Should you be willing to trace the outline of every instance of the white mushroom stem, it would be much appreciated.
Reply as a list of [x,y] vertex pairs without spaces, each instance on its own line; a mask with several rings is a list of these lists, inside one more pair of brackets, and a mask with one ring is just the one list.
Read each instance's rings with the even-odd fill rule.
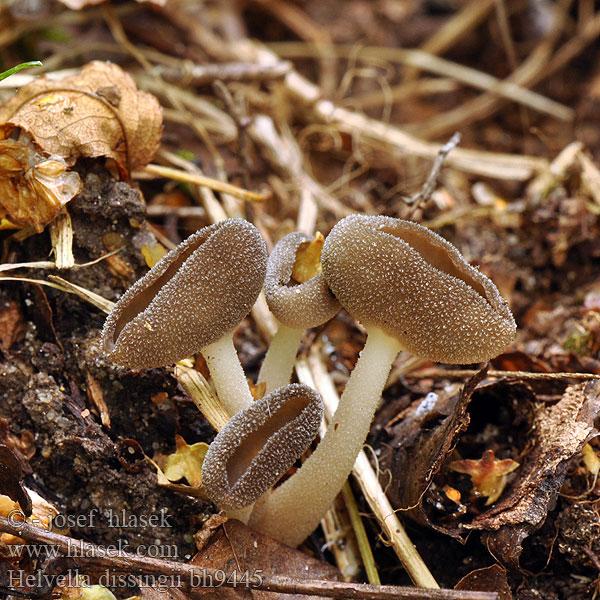
[[298,349],[304,333],[303,329],[292,328],[280,323],[277,331],[271,342],[259,373],[258,383],[266,382],[266,394],[290,383]]
[[218,397],[225,410],[232,416],[241,410],[249,406],[253,400],[246,377],[233,343],[233,330],[213,343],[203,348],[201,352],[205,359],[209,369],[213,383],[216,389]]
[[370,327],[366,344],[350,377],[337,409],[322,440],[315,451],[295,474],[271,493],[266,494],[258,500],[249,521],[251,527],[293,547],[301,543],[318,525],[321,518],[330,506],[350,473],[366,438],[384,386],[387,380],[393,361],[402,349],[400,343],[376,327]]
[[254,505],[253,503],[248,506],[244,507],[240,509],[226,509],[225,511],[228,517],[233,519],[237,519],[245,524],[247,524],[253,509]]

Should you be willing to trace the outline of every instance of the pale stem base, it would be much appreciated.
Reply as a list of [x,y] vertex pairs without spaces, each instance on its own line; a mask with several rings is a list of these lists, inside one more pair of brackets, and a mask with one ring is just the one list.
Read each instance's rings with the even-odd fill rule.
[[240,509],[235,509],[225,511],[228,517],[236,519],[246,524],[247,524],[250,516],[253,509],[254,503],[248,506]]
[[258,382],[266,382],[266,394],[278,388],[286,385],[290,383],[298,349],[304,332],[302,329],[291,328],[285,325],[281,324],[271,342],[259,373]]
[[257,501],[249,522],[251,527],[291,546],[297,546],[317,527],[322,516],[330,506],[350,473],[366,438],[384,386],[387,380],[393,361],[402,348],[398,342],[377,328],[367,328],[368,336],[366,344],[352,373],[325,435],[315,451],[295,474],[272,493],[267,493]]
[[253,400],[248,383],[233,343],[233,332],[225,335],[215,342],[203,348],[201,352],[207,363],[219,399],[224,408],[230,416],[249,406]]

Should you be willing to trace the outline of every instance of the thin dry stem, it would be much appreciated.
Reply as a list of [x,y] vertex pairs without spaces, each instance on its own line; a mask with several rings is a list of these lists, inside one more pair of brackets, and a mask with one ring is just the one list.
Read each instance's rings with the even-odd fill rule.
[[[420,68],[426,71],[445,77],[450,77],[477,89],[481,89],[508,100],[516,102],[529,107],[539,112],[546,113],[560,120],[571,121],[574,117],[573,109],[530,90],[520,83],[510,79],[502,80],[481,71],[441,58],[420,50],[371,46],[363,47],[357,52],[356,47],[344,45],[337,45],[333,47],[337,55],[347,57],[354,53],[359,57],[368,58],[373,57]],[[311,46],[297,42],[281,42],[267,45],[278,55],[287,58],[297,56],[311,56],[315,53]]]
[[71,283],[57,276],[51,275],[47,278],[51,281],[24,277],[0,277],[0,281],[18,281],[42,285],[54,288],[77,296],[108,314],[114,306],[114,303],[91,291]]
[[73,230],[70,216],[66,209],[64,209],[50,225],[51,242],[55,259],[55,264],[58,269],[68,269],[74,266],[75,262],[72,248],[73,240]]
[[[519,371],[489,370],[486,375],[489,377],[537,380],[563,380],[567,379],[586,380],[593,380],[600,379],[600,375],[588,373],[572,373],[568,372],[542,373]],[[472,377],[479,372],[478,370],[462,369],[452,369],[430,368],[411,372],[404,375],[404,377],[414,379],[437,377],[459,378],[459,379]]]
[[145,172],[161,177],[208,187],[215,191],[227,193],[246,201],[266,201],[270,196],[270,192],[257,193],[246,190],[225,182],[212,178],[197,174],[189,173],[168,167],[153,164],[149,164],[144,168]]
[[[291,71],[284,79],[287,89],[293,99],[303,103],[316,119],[336,127],[340,130],[359,137],[361,141],[384,148],[392,152],[396,151],[406,154],[434,160],[442,146],[422,141],[398,128],[337,106],[326,100],[321,99],[319,88],[300,75],[295,71]],[[464,171],[499,179],[526,180],[535,174],[547,168],[547,161],[538,157],[484,152],[459,148],[448,159],[448,165]],[[233,45],[241,56],[252,56],[260,64],[275,64],[280,59],[271,51],[255,42],[243,40]]]
[[199,410],[211,425],[218,431],[222,429],[228,421],[230,417],[226,412],[207,381],[203,375],[193,368],[178,363],[175,367],[174,372],[174,376],[179,382],[196,405]]

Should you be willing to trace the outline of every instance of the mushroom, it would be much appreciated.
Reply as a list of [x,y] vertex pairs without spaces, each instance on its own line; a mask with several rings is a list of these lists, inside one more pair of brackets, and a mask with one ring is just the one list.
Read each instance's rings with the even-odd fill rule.
[[303,232],[296,232],[287,235],[279,241],[269,256],[264,287],[269,308],[280,322],[279,328],[270,345],[259,374],[258,382],[265,382],[267,392],[289,383],[299,345],[305,330],[323,324],[334,316],[340,310],[340,305],[331,292],[321,271],[320,259],[324,238],[319,232],[313,240]]
[[107,318],[102,334],[103,346],[108,357],[117,364],[136,369],[167,366],[200,351],[205,357],[220,400],[228,414],[234,414],[251,403],[252,399],[245,376],[233,344],[233,331],[237,324],[247,315],[257,298],[264,281],[267,255],[264,241],[255,227],[244,219],[228,219],[194,233],[164,257],[142,278],[126,291]]
[[316,436],[323,413],[323,405],[319,395],[306,384],[291,384],[277,389],[236,414],[219,433],[208,449],[202,467],[202,480],[208,497],[222,509],[237,510],[250,505],[280,479],[309,446]]
[[368,333],[367,342],[351,375],[326,433],[316,450],[296,473],[271,494],[266,495],[257,502],[249,521],[249,525],[292,546],[298,545],[316,527],[345,481],[364,442],[392,364],[398,353],[404,349],[427,359],[452,363],[472,363],[487,360],[502,352],[514,339],[516,326],[510,310],[492,282],[476,269],[470,266],[454,246],[436,234],[417,224],[387,217],[352,215],[340,221],[327,237],[322,254],[323,272],[331,289],[345,309],[362,323]]

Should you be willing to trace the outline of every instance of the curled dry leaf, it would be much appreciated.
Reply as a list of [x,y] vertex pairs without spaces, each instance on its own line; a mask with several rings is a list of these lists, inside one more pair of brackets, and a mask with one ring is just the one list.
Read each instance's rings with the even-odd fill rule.
[[78,74],[56,81],[42,77],[21,88],[18,93],[0,108],[0,134],[6,139],[15,127],[20,127],[29,133],[37,144],[45,153],[61,155],[70,166],[80,157],[109,157],[115,160],[123,175],[128,176],[134,169],[142,167],[151,160],[159,146],[162,129],[162,116],[159,104],[154,96],[138,90],[132,78],[115,64],[94,61],[85,66]]
[[[523,540],[542,525],[555,503],[571,461],[577,457],[587,442],[597,434],[592,423],[600,412],[600,382],[594,381],[568,387],[558,402],[552,405],[538,399],[530,386],[518,381],[500,381],[481,384],[473,394],[465,389],[460,397],[445,398],[441,395],[424,409],[424,401],[409,409],[403,422],[393,429],[396,434],[390,445],[395,449],[391,456],[382,457],[381,468],[391,467],[393,481],[389,494],[396,507],[414,507],[411,516],[461,541],[473,530],[485,532],[486,542],[493,555],[508,566],[518,569]],[[444,468],[460,435],[463,443],[474,434],[464,433],[472,411],[478,414],[479,428],[484,414],[494,426],[509,428],[521,466],[498,501],[481,512],[476,506],[474,510],[456,510],[456,502],[440,487],[448,477],[449,469]],[[485,414],[480,407],[484,404],[488,407]],[[507,462],[504,470],[512,468]],[[501,433],[498,439],[506,439]]]
[[390,467],[392,474],[392,484],[388,489],[388,495],[395,506],[406,509],[417,507],[411,514],[416,519],[423,520],[437,528],[420,507],[424,495],[441,467],[451,455],[457,443],[460,433],[465,430],[469,422],[469,416],[467,410],[472,394],[487,372],[487,367],[469,380],[459,393],[456,387],[449,386],[439,394],[430,394],[421,401],[407,410],[402,421],[394,429],[395,435],[389,444],[390,454],[382,455],[380,463],[382,473]]
[[71,200],[80,190],[82,186],[78,173],[68,171],[65,161],[59,155],[53,155],[48,158],[44,158],[34,150],[33,146],[25,137],[21,140],[0,139],[0,229],[32,226],[38,233],[59,214],[65,204]]
[[489,510],[476,517],[471,523],[464,524],[465,528],[491,531],[487,539],[488,545],[495,555],[511,566],[517,567],[524,539],[543,524],[549,510],[553,508],[565,478],[571,460],[579,454],[586,443],[598,433],[594,427],[594,420],[600,412],[600,382],[592,381],[587,383],[569,386],[558,403],[552,406],[536,405],[533,430],[533,448],[526,457],[517,479],[511,486],[510,492]]
[[304,283],[322,271],[320,259],[325,239],[321,233],[317,232],[312,241],[303,242],[298,248],[296,252],[296,258],[292,270],[292,278],[299,283]]

